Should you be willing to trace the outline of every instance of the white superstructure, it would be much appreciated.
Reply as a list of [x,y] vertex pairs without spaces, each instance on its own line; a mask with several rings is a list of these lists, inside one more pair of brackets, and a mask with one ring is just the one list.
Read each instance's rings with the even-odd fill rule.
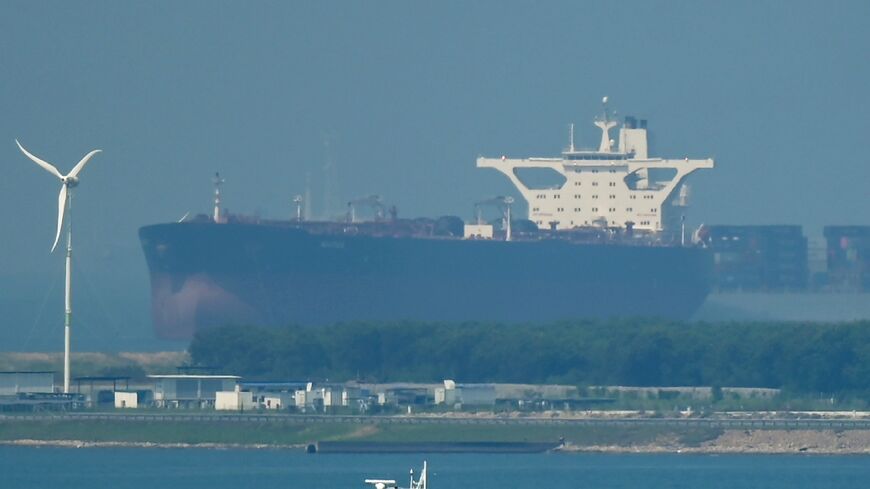
[[[617,124],[607,113],[605,96],[604,114],[594,124],[602,130],[601,141],[597,151],[574,149],[572,124],[569,145],[560,158],[477,158],[477,168],[495,168],[508,177],[528,204],[528,219],[542,229],[568,229],[584,227],[628,228],[653,232],[678,231],[687,205],[688,189],[684,179],[697,169],[714,168],[714,159],[666,159],[649,157],[646,122],[628,116],[619,131],[619,140],[616,146],[609,133]],[[550,181],[541,183],[534,178],[536,173],[538,177],[548,177]]]

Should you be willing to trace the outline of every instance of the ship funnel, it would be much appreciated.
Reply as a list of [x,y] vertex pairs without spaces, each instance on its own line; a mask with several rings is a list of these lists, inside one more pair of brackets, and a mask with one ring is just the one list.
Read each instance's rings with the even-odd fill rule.
[[610,120],[607,109],[608,97],[606,96],[602,98],[603,112],[602,119],[594,121],[594,124],[602,130],[601,141],[599,147],[599,152],[606,153],[611,152],[613,142],[609,135],[609,130],[617,125],[616,121]]

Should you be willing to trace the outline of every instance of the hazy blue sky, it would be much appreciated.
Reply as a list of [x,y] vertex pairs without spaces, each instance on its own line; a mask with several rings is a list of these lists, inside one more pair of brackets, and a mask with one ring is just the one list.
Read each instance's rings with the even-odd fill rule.
[[322,176],[327,139],[336,170],[334,202],[377,192],[406,215],[471,215],[473,201],[513,190],[499,173],[474,168],[476,155],[556,155],[565,144],[568,124],[576,121],[579,140],[594,146],[599,133],[590,123],[606,94],[617,111],[650,119],[657,156],[716,157],[717,169],[692,177],[692,223],[802,223],[813,236],[827,223],[869,224],[867,136],[870,132],[869,2],[618,1],[602,2],[116,2],[53,2],[7,1],[0,4],[0,222],[5,223],[0,246],[0,350],[50,347],[60,339],[62,254],[48,255],[54,231],[58,182],[20,155],[12,139],[67,171],[90,148],[103,148],[84,173],[74,204],[78,260],[77,339],[91,349],[117,344],[130,348],[150,336],[147,275],[136,237],[137,227],[210,210],[211,174],[217,169],[226,177],[225,205],[234,211],[278,217],[292,214],[291,196],[304,190],[306,173],[310,173],[316,213],[323,211]]

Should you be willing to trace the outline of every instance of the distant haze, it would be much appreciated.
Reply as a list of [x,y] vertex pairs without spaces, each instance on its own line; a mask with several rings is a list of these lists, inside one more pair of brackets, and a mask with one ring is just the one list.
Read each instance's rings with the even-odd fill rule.
[[378,193],[404,216],[452,214],[471,218],[473,202],[492,195],[516,194],[503,175],[474,168],[477,155],[551,156],[567,145],[568,124],[577,123],[577,141],[592,147],[600,137],[591,123],[605,94],[619,114],[649,118],[655,156],[716,158],[717,169],[693,175],[690,223],[801,223],[812,238],[827,224],[869,224],[867,137],[870,132],[869,2],[653,2],[645,1],[569,2],[16,2],[0,4],[0,165],[0,223],[0,350],[60,349],[62,334],[62,253],[47,254],[53,238],[59,183],[20,154],[12,139],[67,171],[91,148],[104,149],[83,172],[73,206],[77,255],[74,349],[178,348],[152,340],[147,273],[135,233],[140,226],[210,211],[211,177],[218,170],[226,179],[224,203],[231,211],[277,218],[293,214],[292,196],[304,192],[309,174],[314,215],[343,211],[343,201]]

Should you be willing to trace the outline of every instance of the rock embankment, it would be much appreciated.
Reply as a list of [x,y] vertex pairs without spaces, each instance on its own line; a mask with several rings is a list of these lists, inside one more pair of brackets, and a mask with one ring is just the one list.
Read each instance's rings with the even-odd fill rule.
[[805,453],[812,454],[870,454],[870,430],[725,430],[718,437],[696,444],[682,443],[677,436],[663,436],[651,443],[622,445],[584,445],[568,444],[560,450],[581,452],[646,453],[738,453],[783,454]]

